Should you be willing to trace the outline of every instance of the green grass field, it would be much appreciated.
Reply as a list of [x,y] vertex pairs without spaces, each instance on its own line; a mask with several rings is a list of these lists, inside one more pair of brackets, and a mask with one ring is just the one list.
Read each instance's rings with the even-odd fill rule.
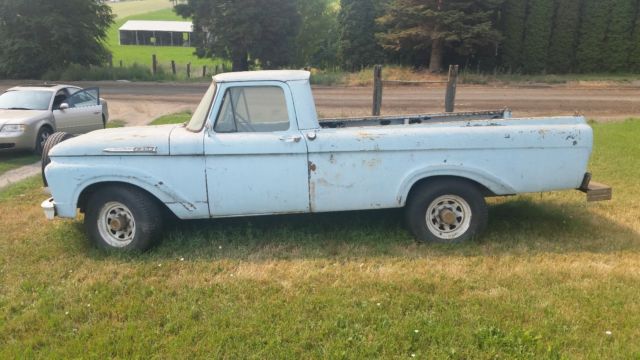
[[158,118],[152,121],[149,125],[155,125],[176,124],[183,123],[188,121],[191,119],[192,113],[190,112],[181,112],[183,113],[178,113],[166,115]]
[[168,0],[133,0],[129,1],[123,1],[115,3],[107,3],[111,8],[114,15],[116,15],[116,20],[132,16],[165,9],[169,9],[172,7],[172,3]]
[[161,246],[139,256],[115,255],[96,250],[88,244],[80,220],[45,221],[38,204],[45,198],[37,177],[0,191],[0,352],[0,358],[192,358],[424,358],[481,359],[640,358],[640,190],[636,181],[640,176],[640,119],[616,123],[595,124],[595,149],[590,167],[597,180],[614,186],[614,201],[586,204],[583,195],[574,191],[527,195],[491,200],[488,232],[480,240],[460,246],[418,246],[402,225],[402,211],[357,212],[186,222],[170,225]]
[[[207,73],[212,73],[217,65],[221,71],[223,62],[230,69],[229,63],[219,59],[201,59],[194,55],[195,48],[191,47],[147,46],[126,45],[124,46],[119,45],[119,34],[118,29],[128,20],[162,20],[185,21],[184,19],[176,15],[171,8],[166,8],[154,11],[133,14],[129,16],[118,16],[108,32],[107,46],[112,51],[114,66],[119,66],[121,60],[124,66],[130,66],[134,64],[139,64],[151,67],[152,55],[155,54],[159,65],[166,72],[171,72],[171,60],[175,61],[177,65],[177,72],[180,74],[186,74],[186,67],[187,63],[192,63],[192,77],[202,77],[202,66],[207,66]],[[170,6],[170,1],[166,1]]]

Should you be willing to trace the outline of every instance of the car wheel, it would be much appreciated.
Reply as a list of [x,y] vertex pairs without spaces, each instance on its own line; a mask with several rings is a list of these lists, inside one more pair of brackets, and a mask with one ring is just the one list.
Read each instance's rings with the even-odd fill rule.
[[87,232],[94,243],[99,247],[106,249],[120,251],[145,251],[160,241],[162,228],[161,224],[162,214],[153,198],[149,195],[139,190],[123,186],[110,186],[105,187],[91,195],[87,204],[84,222]]
[[448,243],[460,243],[468,240],[481,233],[486,227],[488,216],[488,210],[483,195],[475,184],[459,179],[431,181],[423,184],[412,192],[405,210],[406,220],[411,231],[417,240],[421,242]]
[[44,146],[46,142],[53,132],[53,130],[48,126],[42,126],[39,130],[36,137],[36,141],[35,145],[34,150],[36,154],[41,155],[43,151]]
[[42,155],[41,162],[41,173],[43,182],[45,187],[48,186],[48,183],[45,176],[45,168],[51,162],[49,155],[50,150],[56,145],[60,143],[73,137],[73,135],[65,132],[57,132],[47,137],[42,149],[41,154]]

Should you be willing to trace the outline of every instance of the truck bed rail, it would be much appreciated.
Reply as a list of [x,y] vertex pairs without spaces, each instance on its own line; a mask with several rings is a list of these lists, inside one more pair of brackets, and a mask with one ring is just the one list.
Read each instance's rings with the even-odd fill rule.
[[381,116],[358,117],[348,118],[328,118],[319,120],[321,128],[338,128],[353,127],[397,125],[408,125],[428,123],[435,123],[478,120],[497,119],[506,119],[511,118],[511,110],[507,108],[499,110],[480,111],[427,114]]

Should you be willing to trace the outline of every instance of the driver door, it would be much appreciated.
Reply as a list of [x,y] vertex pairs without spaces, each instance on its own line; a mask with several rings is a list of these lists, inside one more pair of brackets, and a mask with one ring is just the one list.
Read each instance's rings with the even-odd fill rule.
[[[89,88],[74,93],[67,97],[66,102],[62,103],[61,106],[53,110],[53,114],[56,121],[56,127],[60,130],[64,129],[64,131],[74,134],[80,134],[103,128],[102,111],[102,106],[100,103],[99,88]],[[69,108],[64,108],[63,104],[67,104]]]
[[204,140],[207,186],[211,217],[303,212],[309,212],[309,197],[307,151],[306,143],[298,129],[289,86],[280,82],[248,82],[238,86],[221,84],[220,92],[209,118],[209,128]]

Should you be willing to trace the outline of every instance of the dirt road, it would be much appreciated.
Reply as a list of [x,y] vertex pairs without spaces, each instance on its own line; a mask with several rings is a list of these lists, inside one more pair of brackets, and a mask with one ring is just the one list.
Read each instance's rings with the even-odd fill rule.
[[[640,87],[616,85],[577,85],[502,86],[459,85],[456,103],[456,110],[477,110],[510,107],[516,117],[526,116],[572,115],[577,111],[590,118],[601,121],[622,119],[633,116],[640,116]],[[109,101],[111,118],[122,120],[131,125],[145,124],[159,116],[195,108],[208,84],[204,83],[174,84],[170,83],[83,82],[75,84],[81,86],[99,86],[102,92],[101,96]],[[431,112],[441,112],[444,106],[444,89],[439,86],[428,87],[422,86],[404,86],[400,87],[384,87],[382,113],[387,114]],[[370,113],[372,89],[367,87],[313,87],[318,111],[321,117],[332,117],[366,115]],[[16,83],[2,80],[0,86],[1,91]]]

